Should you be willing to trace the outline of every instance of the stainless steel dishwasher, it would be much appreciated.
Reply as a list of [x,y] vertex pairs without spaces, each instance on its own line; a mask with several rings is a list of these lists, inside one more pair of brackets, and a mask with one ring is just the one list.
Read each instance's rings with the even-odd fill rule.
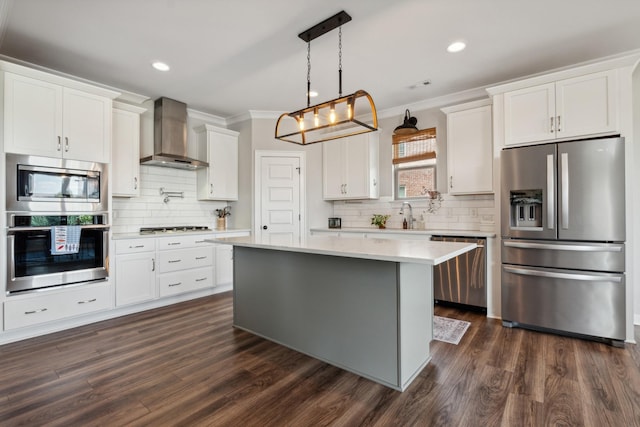
[[486,309],[487,305],[486,280],[486,238],[447,236],[432,236],[431,241],[477,243],[477,248],[438,265],[434,266],[434,301],[439,302],[447,302]]

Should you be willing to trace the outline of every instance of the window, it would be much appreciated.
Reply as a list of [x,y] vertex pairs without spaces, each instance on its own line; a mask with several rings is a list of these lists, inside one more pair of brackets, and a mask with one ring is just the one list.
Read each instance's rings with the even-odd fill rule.
[[393,157],[395,192],[395,199],[408,199],[429,197],[426,192],[436,190],[436,128],[428,128],[409,135],[393,135]]

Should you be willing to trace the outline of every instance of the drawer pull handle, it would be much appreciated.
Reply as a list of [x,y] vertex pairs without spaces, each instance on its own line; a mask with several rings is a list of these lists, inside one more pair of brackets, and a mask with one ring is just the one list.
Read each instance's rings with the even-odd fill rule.
[[180,245],[182,243],[180,242],[171,242],[167,244],[170,246]]
[[197,279],[194,281],[199,282],[204,281],[208,279],[205,277],[203,278]]
[[173,287],[178,286],[182,284],[181,282],[177,282],[177,283],[167,285],[170,287]]
[[133,249],[134,248],[144,248],[144,245],[139,245],[131,246],[130,244],[129,248]]
[[168,263],[177,263],[181,262],[181,259],[176,259],[178,260],[169,260]]
[[196,244],[206,243],[205,242],[204,240],[198,240],[200,241],[195,241]]
[[27,311],[23,314],[27,315],[34,314],[42,312],[47,311],[47,308],[41,308],[43,309],[39,309],[31,311]]
[[89,303],[94,302],[98,299],[94,298],[93,299],[81,301],[78,301],[78,304],[85,304]]
[[205,256],[201,256],[203,257],[197,257],[194,259],[198,260],[207,259],[207,257]]

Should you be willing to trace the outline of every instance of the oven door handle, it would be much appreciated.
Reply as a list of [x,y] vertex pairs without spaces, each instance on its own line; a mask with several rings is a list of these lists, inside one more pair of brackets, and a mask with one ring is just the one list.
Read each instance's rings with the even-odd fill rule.
[[7,273],[7,277],[9,281],[15,280],[15,236],[11,235],[7,235],[8,247],[8,254]]
[[[15,234],[16,232],[27,231],[50,231],[52,226],[44,226],[42,227],[8,227],[7,232],[9,234]],[[104,230],[108,231],[110,227],[109,225],[101,224],[95,224],[91,225],[81,225],[80,228],[83,229],[91,229]]]

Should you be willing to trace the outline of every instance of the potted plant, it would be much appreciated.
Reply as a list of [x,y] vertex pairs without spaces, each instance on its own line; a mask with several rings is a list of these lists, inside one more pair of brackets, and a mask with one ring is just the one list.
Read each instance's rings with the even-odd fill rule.
[[386,223],[387,221],[390,217],[390,215],[373,214],[373,216],[371,219],[371,223],[372,225],[376,225],[378,228],[382,229],[386,228]]

